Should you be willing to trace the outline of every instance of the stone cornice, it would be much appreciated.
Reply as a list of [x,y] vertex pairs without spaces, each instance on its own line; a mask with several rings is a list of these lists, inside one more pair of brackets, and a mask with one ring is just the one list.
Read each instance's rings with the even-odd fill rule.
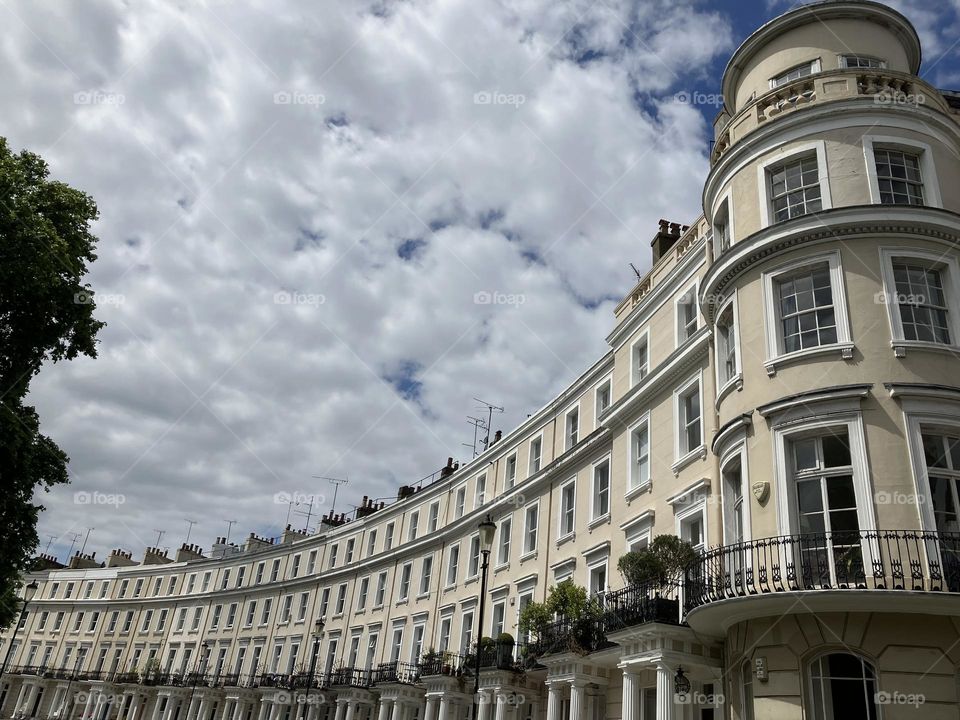
[[701,282],[700,308],[709,325],[713,325],[715,308],[720,300],[725,298],[735,280],[754,265],[803,245],[813,245],[866,236],[882,235],[896,237],[912,236],[927,240],[939,241],[956,247],[960,242],[960,215],[951,211],[928,207],[860,205],[836,208],[771,225],[736,243],[713,264]]

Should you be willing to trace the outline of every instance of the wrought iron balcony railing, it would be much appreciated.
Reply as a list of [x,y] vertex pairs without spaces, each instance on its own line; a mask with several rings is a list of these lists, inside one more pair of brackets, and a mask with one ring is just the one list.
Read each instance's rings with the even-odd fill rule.
[[371,678],[373,684],[386,683],[390,683],[413,684],[419,681],[421,673],[419,664],[397,661],[382,663],[373,670]]
[[606,593],[603,597],[603,613],[602,618],[604,631],[608,634],[634,626],[652,622],[675,624],[681,624],[680,601],[680,583],[646,583],[626,587],[619,590]]
[[443,675],[453,677],[464,675],[465,657],[458,654],[446,651],[440,652],[429,652],[423,655],[420,662],[420,673],[422,677]]
[[714,601],[775,593],[815,590],[899,590],[960,593],[960,533],[942,533],[922,531],[874,531],[842,532],[780,536],[719,547],[703,553],[688,572],[685,584],[685,607],[687,611]]

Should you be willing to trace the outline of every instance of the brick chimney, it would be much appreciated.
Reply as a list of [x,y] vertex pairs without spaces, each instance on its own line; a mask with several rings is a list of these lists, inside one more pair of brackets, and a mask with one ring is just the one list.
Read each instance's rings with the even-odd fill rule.
[[123,551],[122,549],[115,549],[109,554],[106,567],[124,567],[138,565],[132,558],[132,553]]
[[173,560],[169,558],[166,550],[161,550],[155,547],[147,547],[144,553],[144,557],[141,564],[144,565],[152,565],[167,564],[173,562]]
[[74,555],[70,560],[68,565],[69,569],[87,569],[103,567],[103,563],[96,561],[95,556],[96,552],[93,552],[88,555],[83,555],[77,550]]
[[293,529],[289,523],[285,528],[281,536],[280,543],[285,544],[308,537],[308,533],[304,530]]
[[183,543],[177,552],[176,557],[176,562],[182,562],[186,561],[204,559],[205,557],[203,554],[202,549],[199,545]]
[[55,556],[46,553],[42,553],[33,559],[33,571],[37,572],[56,569],[62,569],[66,567],[65,565],[59,562]]
[[245,552],[252,552],[268,548],[273,545],[273,540],[257,536],[255,533],[251,532],[248,537],[245,546]]
[[681,236],[689,227],[676,223],[672,223],[663,219],[659,219],[659,230],[651,242],[653,253],[653,262],[655,265],[679,239]]

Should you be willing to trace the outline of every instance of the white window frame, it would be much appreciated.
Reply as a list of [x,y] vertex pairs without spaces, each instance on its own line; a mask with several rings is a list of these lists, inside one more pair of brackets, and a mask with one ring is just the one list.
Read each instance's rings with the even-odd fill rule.
[[424,596],[429,595],[433,569],[433,564],[434,558],[433,554],[428,554],[421,559],[421,572],[418,596]]
[[881,205],[881,199],[876,164],[875,149],[891,149],[918,155],[923,191],[923,205],[914,207],[931,207],[942,208],[942,198],[932,151],[931,145],[909,138],[892,136],[866,135],[862,138],[863,149],[869,186],[871,203]]
[[687,507],[680,511],[675,512],[675,532],[677,537],[685,540],[683,533],[683,525],[691,518],[696,515],[700,515],[703,536],[702,547],[704,550],[709,546],[708,519],[706,509],[706,495],[700,494],[698,498]]
[[[850,359],[853,355],[854,345],[851,334],[843,269],[839,250],[805,257],[777,267],[763,273],[762,278],[765,334],[767,349],[767,356],[764,362],[768,375],[775,375],[779,366],[797,359],[825,353],[839,353],[843,359]],[[829,266],[837,333],[837,343],[805,349],[788,353],[781,351],[781,322],[775,291],[776,281],[781,277],[806,267],[825,263]]]
[[[675,456],[674,473],[678,474],[681,468],[698,457],[706,457],[705,430],[705,418],[703,378],[703,371],[699,371],[694,375],[683,382],[673,393]],[[700,443],[696,447],[684,449],[686,425],[686,419],[683,415],[681,406],[682,398],[688,395],[691,388],[696,385],[699,396],[700,420]]]
[[[650,357],[649,329],[644,329],[630,345],[629,354],[630,387],[637,385],[650,375],[651,368]],[[646,358],[645,369],[644,373],[640,375],[640,366],[638,360],[638,351],[640,346],[644,346]]]
[[[573,476],[559,486],[557,529],[557,543],[559,544],[568,539],[575,537],[576,530],[577,492],[576,487],[577,481],[577,477]],[[572,518],[570,530],[565,530],[564,525],[564,517],[567,513],[564,504],[564,498],[569,486],[573,486],[573,490],[571,494],[572,500],[572,505],[569,509],[569,514]]]
[[[504,461],[504,488],[508,490],[513,488],[517,481],[518,459],[518,454],[515,452],[509,454]],[[513,466],[513,473],[511,478],[509,471],[511,464],[511,459]]]
[[[960,266],[955,256],[906,247],[892,247],[886,246],[879,249],[884,289],[883,299],[886,306],[891,338],[891,345],[899,358],[905,356],[907,348],[922,348],[939,351],[956,352],[960,349]],[[924,264],[941,266],[941,278],[944,292],[946,296],[951,336],[951,344],[943,344],[930,341],[905,340],[897,301],[898,293],[893,272],[893,263],[895,259],[915,259]]]
[[[541,525],[539,509],[539,498],[523,507],[523,533],[521,547],[522,552],[521,556],[521,560],[536,554],[539,546],[539,535],[541,531]],[[529,516],[529,512],[532,508],[536,510],[536,526],[534,529],[534,542],[532,548],[528,548],[528,541],[530,529],[528,522]]]
[[[847,433],[850,449],[859,528],[861,533],[877,530],[874,496],[870,473],[862,415],[858,410],[850,413],[832,414],[802,422],[790,422],[774,428],[774,455],[778,535],[792,535],[800,532],[796,518],[796,493],[791,484],[792,480],[790,473],[791,463],[788,456],[789,444],[799,436],[842,429]],[[871,568],[871,558],[864,552],[864,567]]]
[[908,444],[915,485],[914,489],[919,519],[922,527],[929,532],[938,533],[930,492],[929,469],[926,464],[922,438],[923,433],[942,434],[947,433],[960,435],[960,421],[955,413],[960,409],[953,398],[931,398],[920,403],[904,401],[909,404],[904,413]]
[[416,538],[419,530],[420,508],[418,508],[410,513],[407,531],[408,542],[413,542]]
[[[444,575],[444,584],[445,588],[455,588],[459,579],[460,565],[460,542],[449,545],[447,556],[447,560]],[[451,573],[453,577],[451,582]]]
[[[590,509],[590,524],[599,523],[610,520],[612,508],[612,459],[611,455],[607,455],[591,464],[590,490],[591,488]],[[596,506],[597,496],[597,469],[603,465],[607,465],[607,488],[606,492],[607,500],[607,507],[606,512],[598,515]]]
[[609,556],[604,556],[602,560],[595,561],[586,566],[586,586],[588,597],[593,597],[596,593],[593,588],[593,583],[592,581],[594,572],[602,568],[604,573],[604,587],[599,591],[602,595],[609,591],[610,587],[609,560]]
[[474,510],[475,510],[481,507],[486,503],[487,493],[487,475],[485,471],[477,475],[474,480]]
[[[613,393],[612,376],[608,375],[604,380],[597,384],[594,391],[595,428],[599,428],[601,424],[600,419],[601,414],[610,408],[612,404]],[[603,411],[600,407],[600,401],[601,393],[605,391],[608,397],[607,406]]]
[[[769,79],[769,88],[772,90],[786,85],[790,83],[816,74],[822,72],[822,63],[820,57],[796,64],[780,72]],[[806,66],[810,68],[810,74],[791,79],[778,83],[778,80],[796,70]]]
[[713,238],[713,257],[716,258],[725,251],[720,245],[717,229],[718,225],[718,217],[724,217],[725,223],[728,249],[735,243],[733,210],[732,207],[731,191],[729,190],[717,199],[712,215],[711,230]]
[[[742,356],[740,337],[740,323],[737,290],[733,289],[731,295],[716,309],[714,325],[716,358],[716,384],[717,388],[716,395],[716,406],[718,407],[723,397],[735,386],[739,391],[743,387]],[[719,355],[719,339],[718,320],[729,308],[731,309],[733,322],[733,338],[735,357],[734,373],[730,378],[722,379],[721,370],[726,361],[724,357],[722,363]]]
[[728,528],[730,527],[732,510],[731,499],[727,495],[727,484],[725,476],[726,468],[739,461],[742,490],[743,526],[743,543],[749,542],[752,538],[751,525],[751,505],[750,498],[752,497],[747,460],[747,446],[745,441],[739,441],[720,457],[719,468],[721,491],[721,509],[723,544],[730,544],[734,542],[728,538]]
[[458,519],[464,516],[466,512],[465,508],[466,488],[466,483],[464,482],[454,489],[453,493],[454,499],[454,519]]
[[[674,317],[675,347],[678,348],[695,336],[702,326],[698,301],[699,295],[699,280],[696,280],[681,291],[674,300]],[[692,298],[691,302],[693,307],[696,327],[687,337],[681,338],[681,325],[680,306],[686,304],[683,299],[692,294]]]
[[[628,500],[649,489],[652,483],[652,436],[650,420],[650,411],[646,411],[628,430],[629,450],[626,457],[627,479],[625,496]],[[648,475],[645,482],[634,483],[636,464],[634,438],[634,434],[640,426],[645,426],[647,434],[647,459]]]
[[[887,68],[887,61],[879,57],[857,53],[844,53],[838,55],[838,67],[843,69],[867,70],[872,69],[883,69]],[[849,64],[849,59],[854,57],[872,61],[879,63],[878,67],[867,67]]]
[[[788,222],[774,220],[772,203],[770,179],[771,169],[776,166],[793,162],[814,153],[817,161],[821,200],[821,212],[832,209],[832,197],[829,179],[825,141],[819,140],[790,147],[782,153],[769,157],[760,164],[757,169],[758,177],[759,204],[761,220],[761,229],[780,222]],[[800,217],[813,217],[811,215]]]
[[[542,430],[539,434],[531,437],[528,450],[528,455],[527,478],[539,472],[543,467],[543,457],[544,449],[543,438],[544,434]],[[535,445],[539,444],[538,463],[539,467],[535,470],[532,469],[534,456],[533,451]]]
[[[583,433],[582,417],[580,405],[579,401],[567,408],[563,415],[564,420],[563,425],[563,445],[564,451],[568,451],[581,441]],[[576,416],[577,429],[576,434],[576,438],[571,444],[570,439],[571,432],[569,431],[570,417],[575,414]]]
[[[497,545],[496,564],[495,569],[509,566],[512,549],[513,519],[513,514],[509,513],[502,517],[498,525],[497,534]],[[508,526],[506,533],[503,529]]]
[[430,504],[428,515],[428,531],[432,533],[437,531],[439,527],[440,517],[440,501],[438,500]]

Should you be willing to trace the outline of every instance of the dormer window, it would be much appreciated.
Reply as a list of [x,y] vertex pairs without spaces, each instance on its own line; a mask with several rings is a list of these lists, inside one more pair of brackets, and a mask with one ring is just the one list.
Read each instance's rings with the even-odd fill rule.
[[852,54],[840,55],[840,67],[847,68],[878,69],[886,67],[886,62],[878,58],[867,56]]
[[775,77],[770,80],[770,88],[773,89],[783,86],[801,78],[809,76],[820,71],[820,60],[816,59],[794,67]]

